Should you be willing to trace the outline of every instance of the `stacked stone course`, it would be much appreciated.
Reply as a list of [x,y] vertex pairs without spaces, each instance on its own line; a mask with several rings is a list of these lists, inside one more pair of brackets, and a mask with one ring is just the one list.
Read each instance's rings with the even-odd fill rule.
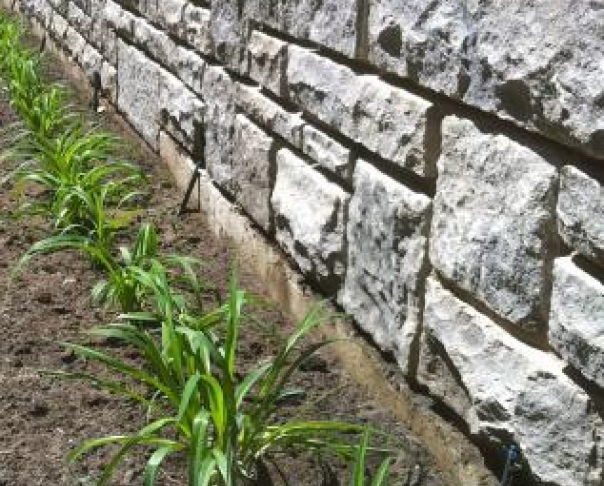
[[100,72],[106,97],[154,149],[175,166],[204,154],[209,176],[318,288],[334,298],[380,348],[394,355],[403,373],[465,422],[472,434],[497,446],[517,442],[536,481],[555,486],[601,486],[604,482],[604,128],[604,6],[599,0],[562,2],[509,0],[504,2],[393,0],[20,0],[16,2],[60,50],[89,75]]

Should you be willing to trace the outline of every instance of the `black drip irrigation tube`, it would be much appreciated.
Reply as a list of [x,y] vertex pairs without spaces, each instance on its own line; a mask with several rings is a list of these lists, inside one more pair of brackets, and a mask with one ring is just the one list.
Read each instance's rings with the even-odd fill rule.
[[520,455],[520,449],[516,445],[512,445],[508,448],[507,453],[506,461],[501,481],[500,486],[512,486],[513,476],[521,470]]
[[97,114],[100,104],[100,100],[102,92],[102,80],[99,71],[93,71],[91,79],[91,85],[93,89],[93,94],[92,98],[90,102],[90,107],[93,112]]

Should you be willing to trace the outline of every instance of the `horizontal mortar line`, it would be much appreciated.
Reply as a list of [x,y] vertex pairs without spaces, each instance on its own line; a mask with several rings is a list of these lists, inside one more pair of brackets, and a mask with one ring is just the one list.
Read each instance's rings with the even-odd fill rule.
[[353,189],[352,185],[336,174],[323,167],[316,161],[282,136],[263,124],[258,120],[254,118],[248,113],[242,110],[240,106],[237,113],[243,116],[254,125],[273,138],[282,146],[277,149],[285,148],[293,152],[296,156],[304,161],[310,167],[325,177],[328,181],[337,185],[347,193],[350,195],[353,193]]
[[348,137],[330,125],[311,113],[302,109],[297,105],[286,99],[279,97],[264,87],[260,93],[292,114],[302,113],[303,120],[311,127],[317,129],[343,146],[351,150],[353,156],[357,159],[361,158],[371,163],[382,172],[386,173],[390,177],[416,192],[422,193],[433,199],[436,192],[436,181],[423,177],[370,150],[362,144]]
[[[559,158],[569,158],[564,162],[578,166],[591,165],[597,166],[604,164],[604,160],[599,159],[582,151],[580,146],[572,146],[555,139],[540,131],[523,127],[512,120],[502,118],[491,112],[486,111],[449,96],[433,89],[423,86],[412,80],[388,71],[372,64],[367,60],[353,58],[328,47],[309,40],[302,40],[260,22],[255,23],[261,25],[264,32],[280,40],[312,51],[340,65],[347,67],[359,76],[368,75],[373,75],[393,87],[405,90],[411,94],[422,98],[442,108],[446,115],[457,115],[475,122],[492,126],[499,133],[535,151],[540,152],[540,145],[551,151],[557,151]],[[604,180],[602,174],[599,179]]]
[[[511,322],[500,316],[494,311],[489,308],[469,291],[463,289],[458,286],[452,281],[444,276],[438,269],[434,268],[434,272],[439,281],[446,290],[450,292],[453,296],[490,320],[507,334],[518,341],[534,349],[557,355],[555,351],[551,346],[548,340],[546,326],[543,326],[543,331],[534,334],[523,330]],[[545,324],[541,321],[536,321],[540,324]]]

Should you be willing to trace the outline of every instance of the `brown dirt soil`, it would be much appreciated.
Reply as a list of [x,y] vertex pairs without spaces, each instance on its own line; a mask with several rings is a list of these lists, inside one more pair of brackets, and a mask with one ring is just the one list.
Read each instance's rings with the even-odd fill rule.
[[[18,205],[8,183],[0,187],[0,486],[29,486],[42,485],[71,486],[92,484],[109,456],[106,452],[95,453],[75,465],[66,465],[65,454],[83,439],[131,431],[144,422],[144,411],[118,397],[96,390],[86,383],[68,382],[52,378],[40,370],[91,370],[90,364],[65,351],[58,343],[64,341],[86,343],[89,339],[82,333],[91,326],[111,320],[111,314],[93,307],[90,301],[90,289],[99,276],[81,256],[67,252],[35,259],[18,278],[11,278],[11,269],[32,243],[49,234],[49,229],[43,221],[15,220],[10,217]],[[303,401],[283,408],[283,418],[297,414],[315,418],[342,419],[371,424],[396,438],[395,484],[402,486],[445,486],[427,453],[394,418],[371,397],[367,397],[325,350],[321,357],[296,375],[292,385],[305,388],[307,395]],[[149,173],[151,200],[141,219],[155,222],[159,229],[164,250],[200,257],[205,263],[203,277],[224,289],[234,255],[227,245],[210,237],[199,214],[176,215],[180,197],[162,163],[134,140],[129,154]],[[254,316],[266,326],[248,325],[244,328],[239,356],[243,367],[247,368],[272,355],[276,347],[292,326],[274,304],[253,310]],[[319,486],[323,482],[316,459],[302,455],[280,461],[291,486]],[[142,451],[127,460],[112,485],[141,485],[145,456]],[[177,461],[169,466],[159,482],[163,485],[185,485]],[[241,286],[254,294],[263,295],[263,288],[256,278],[242,270]],[[0,98],[0,128],[15,119],[5,99]],[[122,134],[128,131],[120,120],[106,116],[102,123]],[[342,485],[348,484],[348,471],[334,465]],[[133,352],[123,348],[111,348],[113,352],[128,356]],[[0,179],[6,176],[11,167],[0,165]],[[284,483],[276,474],[276,484]]]

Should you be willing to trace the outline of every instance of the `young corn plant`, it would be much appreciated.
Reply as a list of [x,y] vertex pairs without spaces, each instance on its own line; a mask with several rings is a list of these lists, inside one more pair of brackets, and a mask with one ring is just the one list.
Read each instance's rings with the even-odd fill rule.
[[[295,392],[287,386],[293,374],[304,361],[329,342],[301,346],[304,337],[326,319],[321,309],[315,309],[306,316],[275,357],[242,376],[237,366],[237,351],[246,293],[237,287],[237,279],[232,278],[228,302],[215,311],[186,319],[174,315],[162,322],[160,331],[144,326],[145,317],[137,314],[123,316],[124,322],[94,329],[91,335],[106,338],[118,338],[138,349],[145,362],[143,369],[119,358],[93,348],[72,344],[64,345],[79,355],[102,364],[113,373],[122,376],[120,380],[80,374],[68,377],[90,379],[99,386],[138,401],[149,410],[153,419],[135,434],[88,440],[70,454],[71,459],[77,459],[94,449],[111,444],[119,446],[116,455],[108,464],[98,484],[102,485],[108,482],[125,456],[137,445],[154,449],[146,465],[145,486],[154,486],[163,461],[172,454],[179,453],[186,457],[189,486],[231,486],[243,484],[260,484],[265,459],[269,456],[298,449],[352,457],[355,449],[350,440],[351,433],[358,437],[362,430],[361,426],[335,421],[279,421],[277,412],[282,403]],[[147,393],[133,393],[132,382],[148,389]],[[171,315],[165,308],[159,313]],[[132,322],[139,318],[143,321],[136,324]]]
[[361,442],[356,453],[355,461],[350,482],[350,486],[386,486],[387,484],[391,460],[390,458],[386,458],[382,461],[373,478],[368,477],[367,472],[366,460],[369,449],[369,443],[370,431],[367,427],[364,431]]

